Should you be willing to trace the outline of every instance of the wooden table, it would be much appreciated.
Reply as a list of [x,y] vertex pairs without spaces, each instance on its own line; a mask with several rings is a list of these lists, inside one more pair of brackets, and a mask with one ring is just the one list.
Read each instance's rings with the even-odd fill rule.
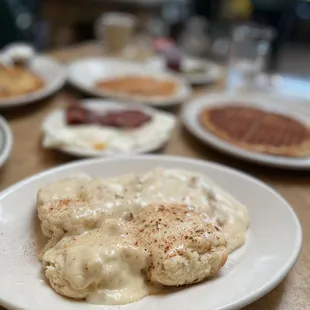
[[[163,152],[166,154],[177,155],[215,161],[244,171],[262,180],[273,187],[283,195],[293,207],[299,218],[303,227],[304,239],[303,248],[298,263],[288,276],[279,286],[266,296],[244,309],[249,310],[303,310],[310,309],[310,190],[310,174],[306,172],[283,171],[251,165],[220,154],[203,145],[188,133],[179,123],[171,140]],[[8,119],[14,135],[14,146],[9,161],[1,170],[0,186],[1,190],[23,179],[46,169],[75,160],[70,157],[56,152],[43,150],[40,145],[40,125],[45,115],[57,107],[62,106],[65,102],[65,96],[72,89],[65,89],[54,96],[39,103],[10,111],[3,112],[4,116]],[[63,62],[67,62],[83,56],[96,56],[101,55],[100,49],[92,44],[86,44],[75,47],[56,51],[51,54]],[[217,85],[207,89],[208,92],[221,86]],[[195,96],[206,89],[195,90]],[[277,219],[274,219],[276,225]]]

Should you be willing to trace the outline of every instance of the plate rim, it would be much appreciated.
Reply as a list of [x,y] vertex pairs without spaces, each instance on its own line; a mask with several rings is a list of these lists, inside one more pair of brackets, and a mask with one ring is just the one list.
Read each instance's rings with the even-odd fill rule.
[[[80,150],[69,147],[63,147],[45,148],[47,149],[59,151],[72,156],[79,158],[100,158],[119,157],[134,156],[157,151],[166,145],[171,138],[176,125],[177,120],[176,116],[172,113],[164,111],[158,110],[151,106],[132,102],[125,104],[111,98],[86,98],[80,100],[80,104],[87,106],[88,104],[93,105],[115,104],[118,106],[126,108],[135,107],[153,114],[160,113],[174,117],[174,126],[167,138],[160,143],[152,147],[144,148],[137,149],[127,153],[106,154],[104,151],[95,153],[89,152],[84,152],[82,149]],[[63,111],[65,108],[58,108],[53,110],[44,117],[41,123],[41,132],[44,137],[44,129],[43,131],[44,124],[52,114],[58,111]]]
[[[258,153],[253,152],[243,149],[228,142],[207,131],[206,129],[202,128],[198,121],[199,111],[200,110],[209,106],[216,106],[217,102],[234,100],[242,98],[242,100],[249,100],[256,103],[259,108],[265,108],[269,103],[262,103],[263,100],[281,100],[281,97],[269,95],[268,93],[253,93],[250,99],[251,93],[241,94],[233,94],[226,92],[213,92],[196,97],[187,104],[182,106],[181,113],[180,112],[181,121],[188,131],[201,141],[205,145],[214,149],[222,153],[244,161],[266,166],[278,168],[295,170],[310,169],[310,156],[309,159],[309,163],[305,162],[305,158],[289,158]],[[285,112],[286,111],[290,111],[284,107],[280,107],[270,106],[270,110],[276,110]],[[209,101],[213,96],[215,99],[214,103],[209,103],[203,104],[203,100]],[[261,96],[257,99],[255,99],[255,95]],[[191,114],[195,114],[195,118],[194,120]],[[301,114],[300,118],[303,118]]]
[[11,153],[13,146],[13,135],[9,125],[5,118],[1,115],[0,116],[0,126],[3,131],[6,140],[3,148],[3,152],[4,153],[0,154],[0,169],[5,164],[9,157]]
[[[96,88],[89,87],[77,82],[74,77],[72,73],[73,68],[78,64],[89,61],[96,61],[105,62],[109,61],[120,62],[126,63],[147,68],[149,67],[146,63],[142,62],[126,60],[127,59],[120,59],[113,57],[101,57],[82,57],[69,63],[67,66],[67,78],[69,83],[77,89],[87,94],[98,97],[104,99],[111,99],[118,100],[124,102],[134,102],[146,105],[146,106],[161,107],[171,107],[181,105],[185,101],[189,99],[192,93],[192,88],[186,81],[186,80],[168,71],[156,70],[157,73],[162,75],[170,76],[181,85],[184,93],[181,98],[177,96],[160,100],[152,99],[147,100],[139,99],[135,99],[135,97],[128,95],[113,95],[94,89]],[[154,76],[154,72],[150,74]]]
[[[214,162],[179,156],[155,155],[142,155],[127,157],[125,160],[134,161],[145,160],[167,160],[173,162],[193,164],[211,167],[221,171],[225,171],[236,175],[252,182],[262,187],[276,197],[290,213],[292,221],[294,222],[294,228],[296,232],[296,241],[294,249],[286,263],[282,267],[278,273],[272,276],[270,281],[253,292],[249,294],[242,299],[232,302],[221,308],[221,310],[234,310],[242,308],[250,304],[269,293],[274,288],[287,276],[298,260],[302,247],[303,236],[302,235],[302,227],[298,217],[291,205],[285,200],[283,196],[270,186],[262,181],[246,173],[230,167]],[[124,160],[123,158],[98,158],[94,159],[80,160],[51,168],[24,179],[6,189],[0,193],[0,202],[15,191],[27,184],[42,177],[52,175],[60,171],[75,167],[84,166],[86,167],[90,164],[98,164],[101,162],[107,162]],[[0,296],[1,304],[7,305],[9,309],[15,307],[4,300]]]
[[11,107],[24,106],[35,103],[36,102],[42,100],[47,97],[51,95],[63,87],[66,82],[67,78],[67,71],[65,65],[64,65],[54,57],[47,55],[38,55],[33,59],[48,61],[52,62],[58,67],[59,71],[58,78],[49,90],[46,86],[36,91],[16,97],[5,99],[0,99],[0,109],[10,109]]

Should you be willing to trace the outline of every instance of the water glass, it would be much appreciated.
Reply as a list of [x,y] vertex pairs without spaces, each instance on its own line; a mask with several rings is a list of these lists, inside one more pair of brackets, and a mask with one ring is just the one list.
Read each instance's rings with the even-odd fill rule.
[[240,25],[233,28],[232,39],[228,60],[227,75],[226,88],[231,92],[238,92],[249,91],[255,88],[255,80],[265,69],[266,61],[269,54],[270,44],[276,32],[272,28],[248,25]]

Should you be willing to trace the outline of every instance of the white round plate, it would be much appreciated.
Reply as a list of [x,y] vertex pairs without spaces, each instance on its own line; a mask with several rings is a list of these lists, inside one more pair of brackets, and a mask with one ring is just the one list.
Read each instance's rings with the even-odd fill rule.
[[[96,157],[119,156],[137,155],[138,154],[155,152],[165,145],[170,138],[173,130],[173,129],[169,133],[168,131],[165,138],[156,141],[150,137],[142,146],[126,153],[117,153],[107,149],[102,151],[91,150],[78,146],[67,146],[57,147],[56,149],[73,156],[82,157]],[[126,104],[100,99],[87,99],[85,100],[81,100],[80,104],[98,112],[103,112],[111,110],[126,110],[130,109],[135,110],[140,110],[150,115],[155,115],[159,113],[165,115],[175,118],[171,113],[160,111],[144,105],[131,103]],[[46,132],[53,132],[54,129],[59,127],[59,124],[63,124],[65,118],[64,113],[65,113],[64,109],[58,109],[48,115],[43,121],[42,128],[43,133]],[[156,135],[157,130],[152,133]]]
[[8,158],[11,152],[13,144],[13,140],[12,133],[8,124],[5,119],[1,116],[0,117],[0,168],[4,165]]
[[[183,65],[186,70],[188,70],[199,67],[203,68],[206,71],[197,73],[187,73],[189,74],[181,73],[176,73],[183,78],[187,80],[190,84],[197,85],[208,84],[213,83],[220,79],[223,73],[222,67],[213,62],[202,59],[193,58],[185,56],[183,60]],[[165,70],[165,62],[163,57],[158,56],[154,56],[147,60],[147,64],[153,67],[158,69]]]
[[310,102],[307,102],[308,107],[303,103],[298,104],[295,98],[293,103],[288,100],[275,96],[257,93],[236,95],[225,93],[216,93],[203,96],[196,99],[184,106],[181,115],[182,121],[189,131],[203,142],[222,152],[244,160],[256,163],[280,168],[301,169],[310,169],[310,157],[289,158],[289,157],[276,156],[248,151],[225,141],[205,129],[200,125],[199,118],[200,112],[207,107],[233,104],[231,105],[257,106],[266,110],[296,118],[296,119],[309,125],[310,123]]
[[185,310],[232,310],[241,308],[263,296],[280,283],[296,262],[300,251],[302,240],[302,233],[299,221],[292,209],[282,197],[262,182],[235,170],[212,163],[179,157],[159,156],[139,156],[134,157],[111,159],[99,159],[82,161],[58,167],[31,177],[13,186],[0,195],[0,245],[1,249],[0,266],[1,282],[6,284],[0,286],[0,303],[10,309],[39,310],[91,310],[99,307],[85,302],[66,299],[56,294],[46,282],[41,272],[41,266],[38,260],[35,239],[40,230],[35,225],[36,211],[35,202],[38,189],[46,183],[77,173],[83,173],[104,178],[115,177],[123,174],[141,172],[157,166],[183,169],[205,174],[248,207],[251,222],[245,245],[230,255],[228,261],[218,276],[212,279],[169,294],[149,296],[135,303],[122,306],[99,306],[103,310],[113,310],[117,309],[130,310],[168,310],[172,309]]
[[66,71],[65,67],[51,57],[43,56],[35,56],[30,63],[30,69],[40,77],[42,78],[45,84],[43,88],[37,91],[23,95],[10,98],[0,99],[0,108],[8,108],[17,106],[24,105],[43,99],[51,95],[58,90],[63,86],[66,80]]
[[[136,102],[161,107],[179,104],[188,99],[191,93],[191,89],[184,80],[176,75],[161,70],[157,70],[145,64],[110,58],[85,58],[71,63],[68,68],[68,77],[71,84],[83,91],[95,96],[104,97],[108,97],[126,101]],[[177,84],[176,92],[171,96],[165,96],[153,98],[143,96],[129,95],[118,93],[112,93],[96,89],[94,86],[96,82],[107,79],[125,76],[131,74],[142,76],[146,76],[166,80],[171,80]]]

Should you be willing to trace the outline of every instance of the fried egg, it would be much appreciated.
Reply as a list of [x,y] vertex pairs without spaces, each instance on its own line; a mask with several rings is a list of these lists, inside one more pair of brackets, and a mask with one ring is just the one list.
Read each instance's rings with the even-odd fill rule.
[[[64,150],[68,152],[74,153],[74,150],[82,154],[93,156],[129,153],[139,153],[153,151],[162,147],[169,138],[174,127],[176,121],[174,116],[168,113],[147,108],[146,112],[152,115],[152,119],[148,122],[137,128],[131,129],[123,129],[93,124],[77,125],[67,125],[66,118],[66,113],[63,109],[52,112],[45,120],[42,127],[43,135],[43,147]],[[115,104],[107,104],[104,102],[87,104],[87,106],[101,112],[110,110],[123,108],[130,109],[131,107],[127,105]],[[104,108],[101,107],[104,103]]]

